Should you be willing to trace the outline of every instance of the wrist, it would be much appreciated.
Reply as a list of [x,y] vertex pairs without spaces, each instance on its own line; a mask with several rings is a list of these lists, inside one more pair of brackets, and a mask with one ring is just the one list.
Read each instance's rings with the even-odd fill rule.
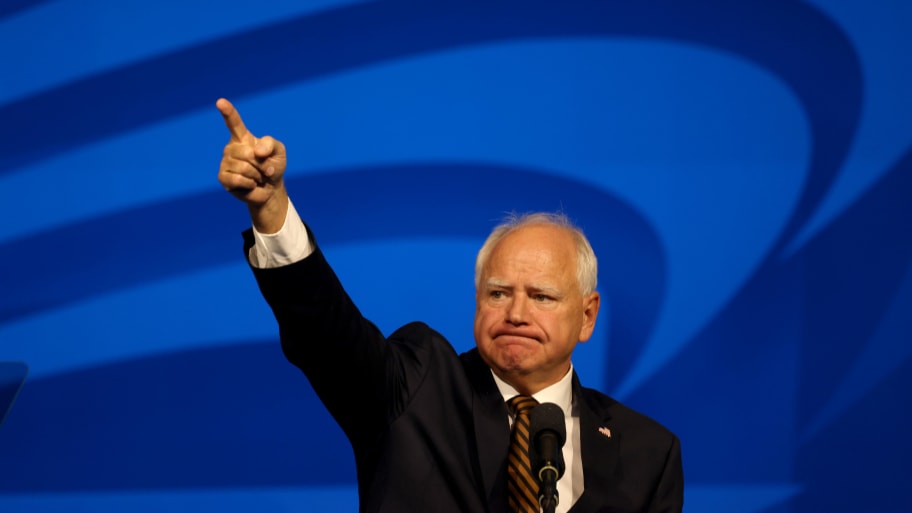
[[268,200],[261,204],[256,204],[248,203],[248,208],[254,228],[259,232],[265,234],[272,234],[278,232],[284,225],[287,214],[289,198],[287,192],[284,187],[280,187]]

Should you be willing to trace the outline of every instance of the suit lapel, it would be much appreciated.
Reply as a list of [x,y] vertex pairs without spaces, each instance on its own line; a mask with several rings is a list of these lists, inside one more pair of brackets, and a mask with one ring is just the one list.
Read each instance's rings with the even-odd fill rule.
[[465,370],[475,391],[472,409],[478,460],[478,468],[485,494],[488,499],[489,511],[494,512],[506,511],[506,470],[505,459],[509,446],[509,427],[507,406],[491,375],[491,372],[478,353],[476,348],[461,356]]
[[613,489],[613,484],[618,482],[617,475],[620,437],[620,433],[611,430],[611,417],[607,410],[594,408],[589,398],[582,389],[574,373],[573,384],[574,397],[578,399],[580,415],[580,430],[581,450],[584,478],[584,492],[571,509],[569,513],[585,513],[605,511],[606,505],[611,502],[607,491]]

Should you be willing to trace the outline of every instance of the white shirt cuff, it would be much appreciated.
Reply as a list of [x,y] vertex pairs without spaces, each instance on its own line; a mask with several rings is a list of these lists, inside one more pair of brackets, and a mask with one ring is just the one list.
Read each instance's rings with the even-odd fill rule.
[[289,198],[288,207],[285,220],[281,229],[273,234],[263,234],[253,229],[255,244],[249,251],[248,257],[252,266],[258,268],[274,268],[295,263],[302,260],[311,254],[314,248],[311,243],[305,226]]

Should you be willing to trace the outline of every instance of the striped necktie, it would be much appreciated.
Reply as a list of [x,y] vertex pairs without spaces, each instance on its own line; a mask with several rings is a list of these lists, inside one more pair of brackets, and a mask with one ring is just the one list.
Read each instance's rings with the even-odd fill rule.
[[532,474],[529,453],[529,415],[532,408],[539,404],[533,397],[520,395],[512,398],[508,401],[509,408],[515,414],[508,459],[508,499],[511,513],[539,513],[538,492],[539,486]]

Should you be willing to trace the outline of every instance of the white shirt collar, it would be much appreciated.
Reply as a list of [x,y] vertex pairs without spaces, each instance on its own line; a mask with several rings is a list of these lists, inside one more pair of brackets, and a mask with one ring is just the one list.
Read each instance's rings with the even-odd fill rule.
[[[557,405],[562,409],[566,416],[570,416],[572,404],[572,384],[573,366],[571,362],[570,369],[558,382],[534,394],[533,397],[540,403],[553,403]],[[520,393],[516,389],[501,379],[492,371],[492,375],[499,390],[502,395],[505,402]]]

